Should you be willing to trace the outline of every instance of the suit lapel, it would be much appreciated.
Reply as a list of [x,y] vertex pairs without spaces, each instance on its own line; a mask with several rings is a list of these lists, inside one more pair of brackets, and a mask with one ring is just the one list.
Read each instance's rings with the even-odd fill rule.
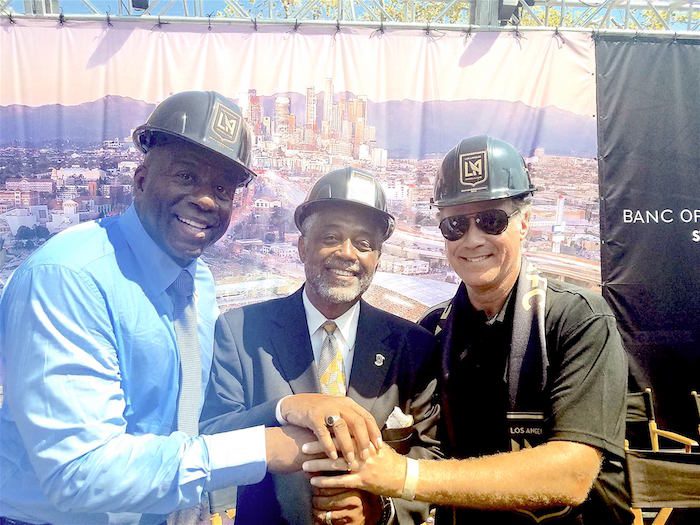
[[319,391],[319,385],[317,367],[314,361],[305,312],[302,299],[302,288],[287,298],[280,299],[280,308],[274,309],[270,332],[270,346],[277,362],[280,372],[295,394]]
[[391,337],[391,332],[386,323],[382,321],[382,315],[378,310],[361,299],[356,339],[348,395],[371,413],[374,404],[379,396],[386,377],[396,353],[396,349],[390,345]]

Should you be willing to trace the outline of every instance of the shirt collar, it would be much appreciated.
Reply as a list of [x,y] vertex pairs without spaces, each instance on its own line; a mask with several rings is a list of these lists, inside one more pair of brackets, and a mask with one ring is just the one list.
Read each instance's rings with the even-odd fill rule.
[[174,281],[183,269],[187,270],[195,279],[198,259],[194,259],[189,265],[184,268],[177,264],[167,253],[162,250],[146,231],[137,213],[133,203],[120,218],[121,225],[125,232],[125,237],[135,256],[137,263],[144,274],[150,278],[146,281],[146,285],[152,291],[158,293],[164,292]]
[[490,326],[498,324],[503,324],[506,320],[506,316],[508,312],[508,308],[513,300],[515,287],[516,288],[517,284],[512,288],[500,310],[495,316],[488,318],[484,311],[479,311],[474,308],[469,299],[465,284],[462,282],[459,286],[453,301],[455,308],[466,313],[469,319]]
[[[360,303],[358,300],[350,309],[340,316],[333,320],[340,331],[349,348],[353,348],[355,339],[359,317]],[[302,297],[308,326],[309,334],[312,335],[328,320],[311,302],[307,294],[306,287],[303,288]]]
[[507,310],[513,296],[513,291],[515,288],[514,286],[509,293],[505,301],[500,310],[494,317],[490,318],[486,321],[486,324],[491,325],[498,323],[502,323],[505,321],[506,315]]

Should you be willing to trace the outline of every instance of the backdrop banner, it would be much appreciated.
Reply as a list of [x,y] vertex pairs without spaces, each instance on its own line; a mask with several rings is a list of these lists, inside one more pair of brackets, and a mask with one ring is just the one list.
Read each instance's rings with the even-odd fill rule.
[[604,295],[614,309],[628,349],[635,360],[637,377],[641,385],[654,387],[659,423],[696,437],[697,426],[689,392],[700,389],[700,123],[700,98],[697,92],[700,75],[700,41],[662,40],[606,36],[599,38],[596,47],[598,102],[598,131],[601,214],[601,262]]
[[254,134],[253,168],[259,175],[249,188],[238,193],[229,232],[204,255],[215,275],[219,305],[224,309],[292,293],[305,277],[297,253],[293,211],[319,175],[349,164],[375,173],[384,186],[398,229],[384,246],[380,268],[366,297],[374,304],[411,319],[418,319],[428,307],[452,296],[459,280],[446,263],[443,240],[429,205],[435,175],[442,156],[464,137],[486,133],[513,143],[526,158],[538,188],[528,254],[545,274],[600,290],[598,194],[596,152],[594,41],[586,33],[553,31],[475,33],[317,26],[211,25],[188,22],[146,24],[135,21],[73,21],[68,17],[63,24],[50,20],[0,20],[0,230],[1,286],[10,274],[47,237],[79,222],[122,212],[131,202],[131,178],[143,155],[131,145],[131,130],[143,123],[156,104],[175,91],[215,90],[239,103]]

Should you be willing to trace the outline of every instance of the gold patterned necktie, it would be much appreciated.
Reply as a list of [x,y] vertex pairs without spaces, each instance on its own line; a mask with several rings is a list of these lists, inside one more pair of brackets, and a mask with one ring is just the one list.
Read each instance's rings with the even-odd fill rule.
[[337,327],[335,321],[326,321],[322,326],[326,334],[321,350],[319,360],[319,369],[320,389],[323,394],[342,396],[346,396],[346,382],[345,377],[344,362],[340,346],[334,334]]

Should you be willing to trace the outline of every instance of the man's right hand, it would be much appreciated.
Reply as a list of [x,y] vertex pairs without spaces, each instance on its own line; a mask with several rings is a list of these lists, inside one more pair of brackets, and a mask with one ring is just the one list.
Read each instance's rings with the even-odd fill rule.
[[[307,393],[287,397],[281,402],[280,411],[283,418],[288,422],[295,425],[307,428],[312,431],[323,446],[324,451],[329,458],[336,459],[338,456],[333,436],[341,454],[350,466],[357,467],[357,461],[356,450],[365,459],[369,454],[370,441],[378,449],[381,445],[381,433],[372,415],[349,397],[333,396],[321,394]],[[332,427],[332,435],[326,424],[327,416],[341,416]]]
[[278,473],[290,473],[299,471],[304,461],[309,459],[322,457],[318,455],[307,455],[302,452],[302,445],[314,441],[316,437],[309,430],[291,425],[283,427],[274,427],[265,429],[267,469],[271,472]]

